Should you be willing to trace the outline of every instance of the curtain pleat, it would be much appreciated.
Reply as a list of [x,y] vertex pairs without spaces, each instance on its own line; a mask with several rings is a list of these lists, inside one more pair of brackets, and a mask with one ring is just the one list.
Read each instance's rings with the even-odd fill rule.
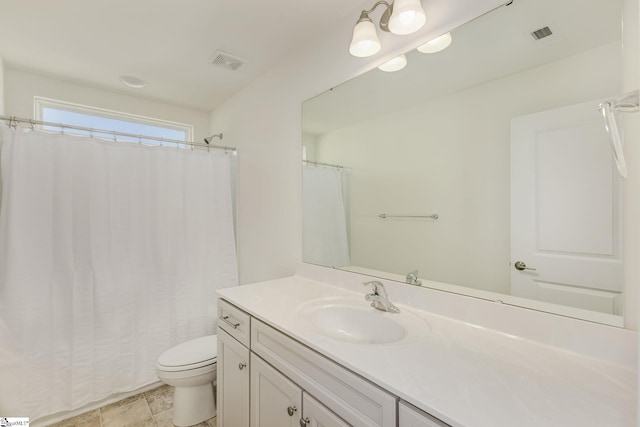
[[155,366],[158,355],[177,343],[215,332],[216,289],[237,285],[237,267],[232,208],[230,156],[224,153],[120,143],[94,138],[2,127],[1,157],[2,193],[0,212],[0,414],[38,418],[98,401],[115,393],[129,391],[156,381]]
[[347,207],[343,191],[346,186],[346,177],[342,169],[303,165],[303,261],[324,266],[339,267],[346,267],[350,265],[348,234]]

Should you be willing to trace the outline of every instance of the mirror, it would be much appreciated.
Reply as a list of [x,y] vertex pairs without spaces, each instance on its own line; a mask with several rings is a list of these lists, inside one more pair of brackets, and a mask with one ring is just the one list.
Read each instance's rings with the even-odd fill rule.
[[621,326],[623,301],[622,226],[623,181],[616,172],[598,103],[623,94],[622,0],[516,0],[452,31],[452,45],[438,53],[407,52],[407,68],[391,73],[374,69],[303,103],[303,261],[465,295]]

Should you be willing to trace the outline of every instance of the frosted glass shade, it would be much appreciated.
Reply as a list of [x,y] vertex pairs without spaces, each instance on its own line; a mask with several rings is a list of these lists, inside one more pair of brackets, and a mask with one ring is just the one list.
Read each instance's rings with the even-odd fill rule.
[[426,15],[423,8],[422,8],[420,0],[395,0],[393,4],[393,11],[389,21],[389,31],[398,35],[404,35],[413,33],[419,30],[426,22]]
[[375,54],[379,52],[382,47],[378,38],[374,24],[369,20],[360,20],[354,28],[352,40],[349,49],[350,54],[357,57],[367,57]]
[[407,60],[405,55],[403,54],[388,61],[377,67],[382,71],[389,72],[393,72],[398,71],[404,68],[407,64]]
[[418,47],[417,46],[417,50],[422,53],[435,53],[445,49],[450,45],[452,41],[452,37],[450,33],[446,33],[442,35],[433,39],[426,43]]

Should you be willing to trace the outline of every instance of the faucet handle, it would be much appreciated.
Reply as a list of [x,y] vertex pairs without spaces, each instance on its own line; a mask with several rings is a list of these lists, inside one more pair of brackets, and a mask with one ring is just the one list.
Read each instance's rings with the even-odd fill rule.
[[418,285],[418,286],[422,284],[422,281],[418,279],[419,271],[415,270],[410,272],[406,275],[405,283],[413,285]]
[[384,285],[379,281],[371,281],[363,283],[364,286],[373,286],[373,290],[374,294],[378,294],[378,289],[381,288],[384,290]]

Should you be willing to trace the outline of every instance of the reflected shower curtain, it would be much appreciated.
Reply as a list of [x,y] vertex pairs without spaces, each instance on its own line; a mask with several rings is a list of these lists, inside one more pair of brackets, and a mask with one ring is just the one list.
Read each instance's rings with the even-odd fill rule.
[[237,284],[237,267],[231,202],[229,157],[226,153],[120,143],[92,138],[2,127],[1,173],[3,190],[0,211],[0,408],[1,416],[28,416],[32,420],[57,412],[74,409],[119,392],[129,391],[157,381],[155,364],[159,354],[179,342],[215,332],[216,289]]
[[344,197],[344,190],[347,186],[346,177],[344,169],[303,165],[303,261],[320,265],[336,267],[346,267],[350,265],[348,237],[348,227],[347,202]]

